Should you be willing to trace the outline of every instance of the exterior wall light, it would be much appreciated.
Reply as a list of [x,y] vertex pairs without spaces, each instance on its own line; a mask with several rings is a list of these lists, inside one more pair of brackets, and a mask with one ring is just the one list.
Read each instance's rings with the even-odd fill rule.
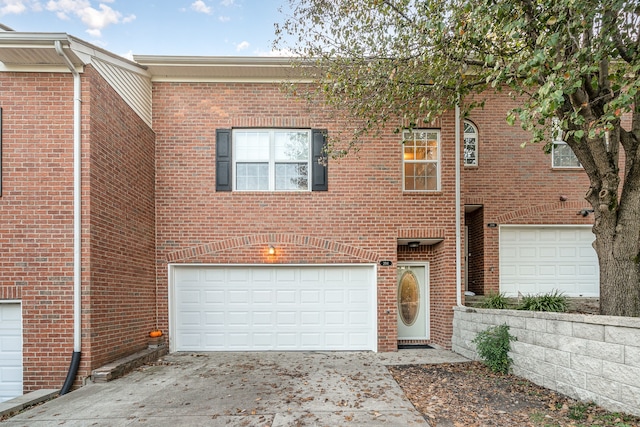
[[275,255],[276,251],[274,246],[273,245],[269,245],[268,250],[268,254],[271,255]]
[[409,248],[418,248],[420,244],[420,241],[411,241],[407,243],[407,244]]

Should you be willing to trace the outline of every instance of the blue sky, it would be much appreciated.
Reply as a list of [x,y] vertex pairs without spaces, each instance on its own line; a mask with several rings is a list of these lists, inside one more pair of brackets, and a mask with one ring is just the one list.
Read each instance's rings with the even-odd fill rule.
[[278,10],[287,7],[288,0],[52,0],[0,0],[0,22],[16,31],[39,32],[60,32],[72,35],[117,54],[129,57],[133,54],[152,55],[237,56],[257,56],[278,55],[271,49],[274,38],[274,23],[284,21],[285,15]]

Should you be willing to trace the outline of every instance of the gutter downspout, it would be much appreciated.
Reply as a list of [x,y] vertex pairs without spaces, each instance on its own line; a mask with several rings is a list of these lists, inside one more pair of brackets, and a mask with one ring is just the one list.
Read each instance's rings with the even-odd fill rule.
[[74,182],[73,187],[73,219],[74,227],[73,231],[74,247],[74,347],[68,374],[59,395],[63,395],[69,392],[75,380],[80,363],[81,353],[81,239],[81,118],[81,82],[80,75],[71,61],[64,52],[60,41],[56,40],[54,45],[56,51],[63,59],[73,76],[74,80],[74,96],[73,165]]
[[455,107],[455,203],[456,251],[456,302],[457,306],[463,306],[462,301],[462,293],[461,252],[462,252],[461,245],[461,178],[460,174],[461,150],[461,130],[460,121],[461,117],[459,104],[460,100],[458,97],[458,102]]

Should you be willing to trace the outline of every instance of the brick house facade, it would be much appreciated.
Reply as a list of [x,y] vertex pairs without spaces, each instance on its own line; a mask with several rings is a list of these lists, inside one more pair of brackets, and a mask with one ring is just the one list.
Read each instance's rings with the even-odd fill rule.
[[[81,363],[75,384],[79,386],[94,368],[147,347],[147,332],[158,327],[167,333],[171,351],[348,349],[395,351],[399,344],[428,344],[450,348],[454,305],[463,300],[464,276],[470,290],[479,293],[501,289],[499,271],[502,225],[585,225],[590,218],[575,214],[586,206],[582,199],[587,180],[580,169],[555,170],[539,147],[518,148],[527,135],[503,122],[511,101],[499,94],[490,96],[486,107],[467,118],[475,126],[477,166],[464,166],[460,157],[460,199],[456,193],[456,115],[450,111],[419,133],[412,153],[392,129],[365,139],[359,152],[318,168],[313,160],[316,139],[348,132],[352,119],[338,112],[315,108],[286,95],[279,84],[292,72],[286,60],[270,58],[206,58],[138,56],[133,63],[65,34],[0,33],[0,107],[2,111],[2,192],[0,204],[0,307],[20,325],[22,390],[59,386],[64,381],[74,343],[74,108],[74,77],[59,50],[69,59],[81,83],[81,300]],[[242,152],[242,138],[279,138],[283,134],[302,139],[303,153],[290,154],[284,169],[294,171],[295,191],[243,191],[239,178],[245,172],[249,183],[255,171],[267,170],[271,180],[277,172],[278,142],[273,143],[269,166],[256,164],[256,146]],[[424,141],[431,151],[428,191],[410,191],[407,172]],[[463,254],[470,253],[466,275]],[[410,300],[398,299],[399,288]],[[226,189],[221,186],[226,177],[232,177]]]
[[[499,234],[503,226],[518,225],[547,225],[562,226],[579,225],[588,232],[593,222],[593,215],[581,216],[579,212],[590,207],[584,196],[589,187],[589,179],[581,168],[553,168],[551,156],[544,153],[540,145],[528,145],[523,149],[520,145],[528,140],[528,134],[517,126],[507,126],[504,119],[508,111],[516,106],[515,102],[502,92],[487,96],[485,108],[473,110],[468,120],[477,125],[479,134],[478,153],[478,166],[463,167],[463,195],[466,209],[465,224],[468,228],[469,263],[468,289],[478,294],[503,290],[500,286]],[[496,224],[496,228],[487,225]]]

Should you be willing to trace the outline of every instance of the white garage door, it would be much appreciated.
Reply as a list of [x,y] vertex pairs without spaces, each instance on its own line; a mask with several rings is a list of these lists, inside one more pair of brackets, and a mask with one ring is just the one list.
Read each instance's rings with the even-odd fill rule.
[[21,305],[18,303],[0,303],[0,403],[22,395],[23,389],[22,346],[22,328]]
[[375,272],[373,266],[283,266],[219,267],[174,266],[173,271],[171,343],[172,351],[273,350],[377,350]]
[[562,292],[567,296],[599,297],[599,270],[597,256],[592,246],[595,238],[590,227],[564,227],[560,226],[538,227],[506,227],[500,227],[500,291],[509,296],[517,296],[519,291],[524,295],[554,292],[555,289]]

